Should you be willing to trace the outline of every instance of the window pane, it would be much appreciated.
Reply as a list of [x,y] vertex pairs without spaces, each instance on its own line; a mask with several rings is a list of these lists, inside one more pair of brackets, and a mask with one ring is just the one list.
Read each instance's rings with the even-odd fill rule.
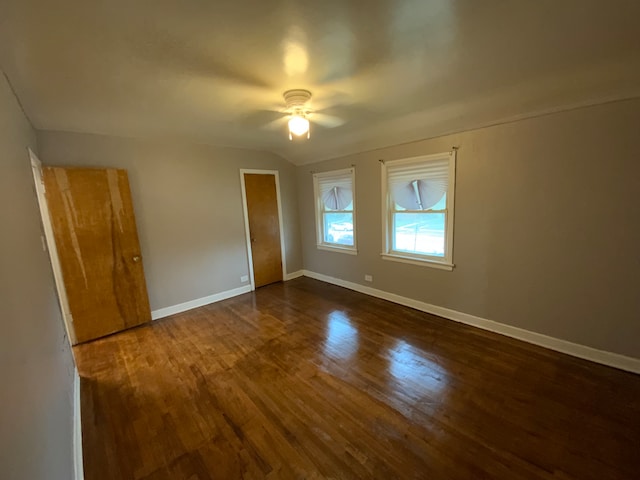
[[335,210],[330,208],[325,205],[324,206],[324,210],[330,212],[348,211],[352,211],[353,209],[353,201],[343,209],[341,210]]
[[[446,208],[446,192],[445,192],[442,197],[436,204],[429,208],[429,210],[445,210]],[[403,211],[407,209],[403,207],[394,202],[394,210],[399,211]]]
[[441,199],[434,205],[430,208],[433,210],[443,210],[447,208],[446,205],[446,192],[445,192]]
[[445,213],[394,213],[393,244],[393,250],[435,256],[444,257],[445,243]]
[[323,213],[324,227],[324,242],[350,246],[354,246],[353,225],[353,213],[342,212],[338,213],[328,212]]

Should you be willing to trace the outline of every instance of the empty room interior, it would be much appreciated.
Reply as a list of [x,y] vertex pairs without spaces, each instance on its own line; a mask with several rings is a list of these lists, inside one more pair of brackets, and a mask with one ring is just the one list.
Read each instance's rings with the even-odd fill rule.
[[545,0],[525,2],[454,0],[234,0],[86,1],[0,0],[0,289],[1,361],[0,476],[3,480],[411,479],[509,479],[600,480],[640,478],[640,5],[631,0]]

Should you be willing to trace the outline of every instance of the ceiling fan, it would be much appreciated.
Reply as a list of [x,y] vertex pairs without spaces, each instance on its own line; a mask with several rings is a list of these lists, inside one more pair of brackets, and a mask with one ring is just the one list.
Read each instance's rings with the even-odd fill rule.
[[285,102],[286,108],[278,112],[285,114],[285,116],[267,125],[267,128],[276,127],[285,122],[287,123],[289,132],[289,139],[293,140],[294,136],[310,138],[310,122],[316,123],[327,128],[333,128],[341,125],[345,123],[341,118],[317,112],[312,108],[311,104],[312,92],[302,89],[292,89],[284,92],[283,97]]

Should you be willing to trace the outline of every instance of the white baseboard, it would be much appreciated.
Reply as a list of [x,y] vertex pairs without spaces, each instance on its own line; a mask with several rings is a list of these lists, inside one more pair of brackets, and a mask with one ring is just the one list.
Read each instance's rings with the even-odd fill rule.
[[[244,286],[240,287],[197,299],[171,306],[155,310],[151,312],[153,321],[162,318],[196,308],[230,298],[239,295],[250,292],[252,287],[249,284]],[[284,276],[284,281],[288,281],[303,276],[304,272],[300,270],[295,272],[289,273]]]
[[237,296],[251,291],[251,285],[246,285],[241,287],[240,287],[204,297],[179,304],[152,311],[152,320],[156,320],[162,318],[189,310]]
[[82,434],[81,411],[81,402],[80,377],[77,368],[74,368],[73,399],[73,440],[74,480],[84,480],[83,457]]
[[298,271],[290,273],[287,273],[284,278],[284,281],[287,281],[292,280],[296,278],[298,278],[304,275],[304,271],[302,270],[298,270]]
[[504,335],[566,354],[634,373],[640,373],[640,359],[630,357],[589,347],[511,326],[465,313],[423,302],[351,282],[310,271],[304,269],[303,274],[308,277],[343,287],[369,295],[462,323]]

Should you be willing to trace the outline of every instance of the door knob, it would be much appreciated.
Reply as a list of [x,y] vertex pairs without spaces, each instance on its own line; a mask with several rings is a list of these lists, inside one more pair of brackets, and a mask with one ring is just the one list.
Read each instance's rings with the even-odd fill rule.
[[141,259],[140,255],[134,255],[132,258],[133,262],[137,262],[136,263],[140,261]]
[[255,242],[255,238],[253,237],[250,239],[253,244]]

